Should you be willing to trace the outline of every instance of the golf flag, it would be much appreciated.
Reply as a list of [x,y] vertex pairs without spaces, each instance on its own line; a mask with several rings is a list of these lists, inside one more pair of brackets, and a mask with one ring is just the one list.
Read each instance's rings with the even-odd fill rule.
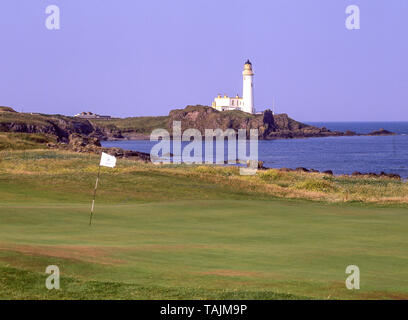
[[100,162],[96,181],[94,191],[93,198],[90,215],[89,225],[93,224],[92,223],[92,218],[94,210],[95,201],[99,178],[100,174],[100,170],[101,166],[105,166],[107,167],[114,168],[116,164],[116,157],[103,152],[102,153]]
[[102,152],[102,154],[100,162],[100,166],[104,166],[114,168],[116,164],[116,157],[114,156],[112,156],[106,153]]

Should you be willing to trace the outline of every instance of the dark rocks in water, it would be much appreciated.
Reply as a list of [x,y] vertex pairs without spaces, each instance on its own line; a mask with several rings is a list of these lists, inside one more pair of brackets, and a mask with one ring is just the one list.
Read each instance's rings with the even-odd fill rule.
[[315,169],[308,169],[303,167],[299,167],[295,169],[293,169],[284,167],[279,169],[279,170],[285,172],[304,172],[315,173],[319,173],[319,171]]
[[262,161],[258,161],[258,169],[264,170],[268,168],[264,167],[264,162]]
[[396,135],[396,133],[386,130],[382,128],[378,130],[367,134],[369,136],[383,136],[392,135]]
[[393,174],[393,173],[388,174],[384,172],[379,173],[381,174],[372,173],[374,172],[366,173],[362,173],[358,171],[354,171],[351,176],[356,177],[369,177],[373,178],[384,177],[401,180],[401,176],[397,174]]
[[333,175],[333,171],[331,170],[327,170],[322,172],[324,174],[330,175]]
[[381,172],[380,176],[383,177],[388,177],[388,178],[401,180],[401,176],[397,174],[389,173],[389,174],[382,172]]
[[389,173],[389,174],[382,171],[381,173],[376,175],[378,177],[385,177],[393,179],[397,179],[400,180],[401,178],[401,176],[397,174]]
[[357,133],[353,131],[348,130],[343,134],[346,136],[353,136],[357,135]]
[[379,175],[375,173],[371,172],[364,175],[367,175],[365,176],[372,177],[378,177]]

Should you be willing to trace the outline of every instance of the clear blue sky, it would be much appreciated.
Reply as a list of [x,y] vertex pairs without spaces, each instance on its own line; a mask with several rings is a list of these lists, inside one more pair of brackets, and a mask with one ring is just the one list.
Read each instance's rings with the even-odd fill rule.
[[[274,96],[277,102],[277,113],[285,112],[297,120],[308,121],[408,120],[408,0],[402,0],[195,0],[149,1],[119,0],[0,0],[0,105],[13,106],[17,111],[72,114],[89,110],[97,113],[118,116],[164,115],[174,108],[182,108],[189,104],[209,105],[217,93],[237,94],[242,92],[242,69],[244,61],[249,57],[253,63],[255,74],[255,107],[260,110],[270,107]],[[45,28],[45,7],[52,4],[59,5],[61,12],[61,30],[51,31]],[[345,28],[345,8],[351,4],[359,5],[361,12],[361,30],[350,31]]]

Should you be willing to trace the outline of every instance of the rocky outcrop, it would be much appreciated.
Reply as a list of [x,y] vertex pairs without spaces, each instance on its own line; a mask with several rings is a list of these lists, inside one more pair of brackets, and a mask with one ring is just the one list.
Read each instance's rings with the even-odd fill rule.
[[397,174],[381,172],[380,174],[372,173],[373,172],[367,173],[362,173],[357,171],[352,173],[352,176],[357,177],[385,177],[395,179],[401,180],[401,176]]
[[0,112],[0,131],[5,132],[39,133],[52,135],[62,142],[68,142],[69,135],[75,133],[86,135],[91,135],[100,136],[100,130],[92,125],[88,120],[58,115],[45,115],[39,114],[19,113],[10,108],[1,107]]
[[67,150],[82,153],[89,153],[100,154],[104,152],[114,156],[118,158],[124,158],[137,161],[150,162],[150,155],[146,153],[135,151],[126,150],[119,148],[108,148],[102,147],[98,138],[83,135],[74,133],[69,136],[68,143],[63,142],[53,143],[48,143],[47,146],[53,149]]
[[254,128],[260,128],[262,132],[261,135],[268,129],[269,123],[258,117],[240,112],[234,111],[219,112],[213,108],[204,106],[188,106],[184,109],[179,109],[173,110],[169,113],[169,117],[166,129],[170,132],[172,132],[173,124],[174,121],[181,121],[181,131],[191,128],[197,129],[204,135],[206,129],[218,129],[225,130],[230,128],[235,130],[244,129],[248,131]]
[[[260,114],[253,115],[239,111],[228,111],[220,112],[211,107],[203,106],[187,106],[186,108],[171,110],[168,117],[155,117],[131,118],[96,121],[59,115],[51,115],[19,113],[8,107],[0,107],[0,131],[50,134],[56,136],[58,141],[68,143],[71,134],[85,135],[103,140],[140,139],[148,139],[151,131],[155,128],[165,128],[172,134],[173,121],[181,121],[182,131],[191,128],[197,129],[204,135],[206,129],[220,129],[224,131],[231,128],[237,132],[240,128],[245,130],[248,138],[251,129],[258,129],[258,138],[262,140],[279,139],[359,135],[351,131],[342,132],[329,130],[325,127],[320,128],[299,122],[292,119],[286,114],[273,114],[271,110],[267,110]],[[395,134],[384,129],[380,129],[367,135],[390,135]],[[146,121],[150,121],[150,125],[146,127]]]
[[3,112],[9,112],[16,113],[16,112],[13,108],[4,106],[0,106],[0,113]]
[[382,136],[395,135],[395,133],[393,132],[391,132],[382,128],[380,129],[367,134],[369,136]]
[[226,111],[222,112],[218,111],[213,108],[204,106],[188,106],[184,109],[178,109],[170,111],[167,129],[172,132],[173,121],[180,121],[182,130],[193,128],[197,129],[204,135],[206,129],[233,129],[237,132],[240,129],[245,129],[248,137],[251,129],[258,129],[258,139],[300,138],[309,137],[319,137],[344,135],[340,132],[333,132],[324,128],[319,128],[295,121],[286,114],[282,114],[274,115],[271,110],[267,110],[258,115],[253,115],[238,111]]
[[67,144],[68,148],[69,149],[76,152],[85,152],[98,153],[101,149],[101,145],[99,139],[94,137],[86,136],[80,134],[74,133],[69,136],[69,143]]
[[[381,172],[380,174],[372,173],[362,173],[357,171],[355,172],[354,172],[350,175],[344,174],[343,176],[359,177],[368,178],[387,178],[401,180],[401,176],[397,174]],[[313,169],[309,169],[301,167],[295,169],[287,168],[282,168],[278,169],[279,171],[286,172],[292,172],[313,173],[321,173],[326,175],[333,176],[334,174],[332,170],[328,170],[320,172],[319,170]],[[262,166],[263,169],[269,169],[271,168],[266,168]]]

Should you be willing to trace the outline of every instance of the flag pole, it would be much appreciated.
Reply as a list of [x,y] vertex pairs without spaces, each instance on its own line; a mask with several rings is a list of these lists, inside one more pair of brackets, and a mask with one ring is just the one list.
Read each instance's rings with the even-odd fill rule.
[[99,165],[97,177],[94,190],[93,199],[91,209],[90,215],[89,226],[91,226],[93,214],[95,201],[97,188],[98,184],[99,178],[100,173],[101,165]]

